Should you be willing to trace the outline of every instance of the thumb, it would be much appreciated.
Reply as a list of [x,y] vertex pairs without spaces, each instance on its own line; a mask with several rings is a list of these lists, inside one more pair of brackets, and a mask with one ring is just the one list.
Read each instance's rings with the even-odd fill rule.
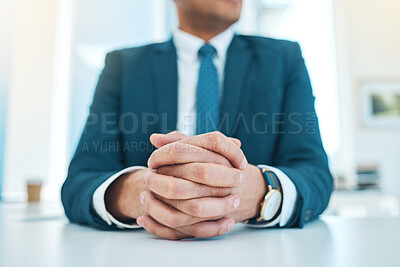
[[[163,147],[165,145],[178,141],[180,141],[188,137],[188,136],[178,131],[176,131],[166,134],[152,134],[150,137],[150,142],[157,148]],[[235,143],[240,149],[241,146],[241,142],[239,139],[230,137],[229,139]]]
[[179,141],[189,136],[187,136],[184,134],[178,131],[176,131],[166,134],[152,134],[150,137],[150,142],[157,148],[163,147],[163,146],[174,142]]
[[240,149],[241,146],[241,141],[240,140],[236,138],[230,137],[229,139],[235,143]]

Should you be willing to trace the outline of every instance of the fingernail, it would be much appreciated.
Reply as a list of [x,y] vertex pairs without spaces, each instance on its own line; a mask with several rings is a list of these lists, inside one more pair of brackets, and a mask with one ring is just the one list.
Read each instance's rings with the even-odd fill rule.
[[238,184],[236,185],[238,185],[242,184],[243,180],[243,174],[240,170],[239,180]]
[[237,197],[235,197],[233,205],[233,208],[236,209],[238,208],[240,203],[240,199]]
[[145,192],[142,192],[140,195],[140,201],[143,205],[144,204],[145,194],[144,196]]
[[241,169],[245,169],[246,168],[248,163],[245,157],[244,157],[240,167]]
[[136,222],[139,226],[144,227],[144,223],[141,218],[138,218]]
[[230,231],[234,226],[234,222],[231,221],[227,224],[226,229],[228,231]]
[[146,171],[144,175],[144,182],[147,184],[149,173],[149,171]]
[[151,164],[151,158],[149,158],[147,164],[150,169],[152,165]]

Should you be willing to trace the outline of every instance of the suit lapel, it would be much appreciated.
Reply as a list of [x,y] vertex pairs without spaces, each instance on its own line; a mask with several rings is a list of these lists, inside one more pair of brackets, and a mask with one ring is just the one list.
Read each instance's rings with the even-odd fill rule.
[[244,87],[252,56],[252,53],[250,48],[246,41],[240,37],[235,36],[228,50],[225,68],[225,77],[221,110],[221,122],[222,124],[221,131],[228,136],[234,136],[235,127],[238,117],[238,113],[242,97]]
[[159,133],[165,133],[176,130],[177,120],[178,85],[178,79],[177,60],[176,49],[171,38],[171,40],[158,46],[153,60],[154,73],[155,81],[154,79],[157,108],[159,119]]
[[[171,38],[171,40],[157,47],[153,59],[155,93],[157,111],[159,118],[159,133],[165,133],[176,130],[177,123],[178,89],[178,74],[176,49]],[[225,79],[224,83],[222,105],[221,104],[222,126],[221,131],[228,136],[233,136],[237,120],[244,87],[252,56],[251,49],[245,40],[240,37],[235,36],[228,50],[225,68]]]

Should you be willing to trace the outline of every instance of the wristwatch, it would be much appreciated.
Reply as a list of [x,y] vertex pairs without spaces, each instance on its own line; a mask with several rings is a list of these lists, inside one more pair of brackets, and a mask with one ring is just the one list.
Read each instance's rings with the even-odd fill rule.
[[279,215],[281,210],[282,202],[282,192],[280,184],[278,179],[275,173],[268,168],[262,167],[260,169],[265,180],[267,185],[267,193],[262,202],[261,207],[260,216],[257,218],[247,220],[245,223],[255,224],[266,223],[270,222],[276,219]]

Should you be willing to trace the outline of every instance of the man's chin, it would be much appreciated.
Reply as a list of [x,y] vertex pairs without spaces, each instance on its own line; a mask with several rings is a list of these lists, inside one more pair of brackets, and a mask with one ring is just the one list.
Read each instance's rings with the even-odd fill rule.
[[226,3],[232,5],[240,6],[240,8],[242,4],[242,0],[218,0],[218,1]]
[[237,14],[232,14],[230,17],[228,14],[224,14],[226,15],[222,17],[221,15],[219,18],[219,22],[220,20],[221,24],[223,24],[227,25],[228,28],[230,26],[237,22],[240,18],[240,16],[235,15]]

